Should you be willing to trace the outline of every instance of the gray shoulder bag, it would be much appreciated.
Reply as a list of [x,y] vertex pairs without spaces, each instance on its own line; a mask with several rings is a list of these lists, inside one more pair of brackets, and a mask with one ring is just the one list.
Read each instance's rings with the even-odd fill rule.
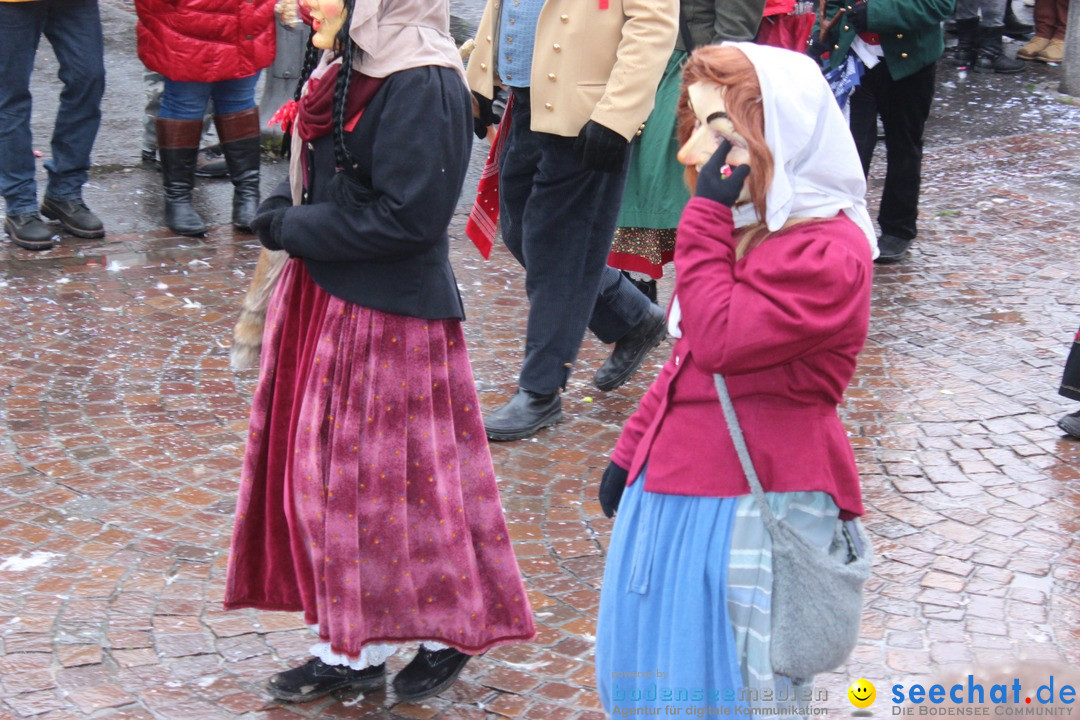
[[714,377],[718,394],[734,445],[772,542],[772,577],[770,654],[773,672],[790,678],[807,679],[816,674],[832,670],[846,662],[858,639],[862,607],[862,589],[871,572],[872,548],[862,524],[857,520],[838,522],[833,539],[827,551],[808,543],[795,529],[772,513],[750,457],[724,378],[717,373]]

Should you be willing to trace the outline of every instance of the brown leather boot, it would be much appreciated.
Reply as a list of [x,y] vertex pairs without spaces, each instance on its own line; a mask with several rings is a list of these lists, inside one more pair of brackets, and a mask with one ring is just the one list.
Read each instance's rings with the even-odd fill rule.
[[260,179],[261,137],[258,107],[223,115],[215,115],[214,120],[231,179],[234,185],[232,222],[236,228],[250,232],[251,223],[254,219],[260,198]]
[[156,124],[159,155],[162,171],[165,199],[165,224],[174,232],[184,235],[199,237],[206,235],[207,226],[192,205],[192,192],[194,185],[196,158],[202,133],[202,120],[183,120],[158,117]]

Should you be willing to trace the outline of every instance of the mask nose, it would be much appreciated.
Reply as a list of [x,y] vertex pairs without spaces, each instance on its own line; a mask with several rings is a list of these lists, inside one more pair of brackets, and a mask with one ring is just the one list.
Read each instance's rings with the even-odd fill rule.
[[677,154],[678,161],[687,166],[694,166],[698,167],[704,164],[716,150],[719,144],[716,134],[708,125],[700,125],[680,149]]

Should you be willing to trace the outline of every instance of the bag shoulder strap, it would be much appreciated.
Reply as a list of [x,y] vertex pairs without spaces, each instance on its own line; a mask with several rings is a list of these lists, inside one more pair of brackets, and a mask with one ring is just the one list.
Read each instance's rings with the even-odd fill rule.
[[714,374],[714,380],[720,402],[730,434],[743,470],[759,508],[763,520],[767,527],[771,530],[778,521],[767,504],[762,486],[751,459],[736,412],[729,394],[724,377],[719,374]]

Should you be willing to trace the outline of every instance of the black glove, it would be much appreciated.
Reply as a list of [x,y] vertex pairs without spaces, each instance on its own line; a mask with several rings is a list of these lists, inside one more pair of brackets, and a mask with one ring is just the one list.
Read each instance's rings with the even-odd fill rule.
[[575,141],[574,148],[581,156],[584,169],[609,173],[616,173],[622,170],[625,164],[630,144],[622,135],[590,119],[583,127]]
[[843,21],[853,27],[856,32],[865,32],[868,28],[868,4],[866,0],[860,0],[852,5],[848,5]]
[[713,200],[729,207],[734,205],[751,170],[748,164],[733,166],[728,165],[726,157],[732,148],[731,143],[725,139],[701,169],[698,178],[695,195]]
[[494,112],[493,105],[493,99],[489,99],[478,93],[473,90],[473,95],[478,104],[478,113],[474,120],[474,132],[478,139],[486,139],[488,128],[493,125],[498,125],[500,121],[500,116]]
[[273,194],[262,201],[256,211],[256,216],[275,210],[292,206],[292,202],[290,198],[280,194]]
[[251,230],[256,233],[261,244],[269,250],[279,251],[284,249],[281,236],[284,217],[289,207],[280,207],[257,215],[251,223]]
[[603,474],[598,493],[598,499],[605,516],[609,518],[613,517],[617,510],[628,481],[628,470],[621,467],[611,461]]
[[816,34],[813,34],[806,49],[805,54],[816,61],[820,62],[821,56],[831,49],[829,44],[816,36]]

